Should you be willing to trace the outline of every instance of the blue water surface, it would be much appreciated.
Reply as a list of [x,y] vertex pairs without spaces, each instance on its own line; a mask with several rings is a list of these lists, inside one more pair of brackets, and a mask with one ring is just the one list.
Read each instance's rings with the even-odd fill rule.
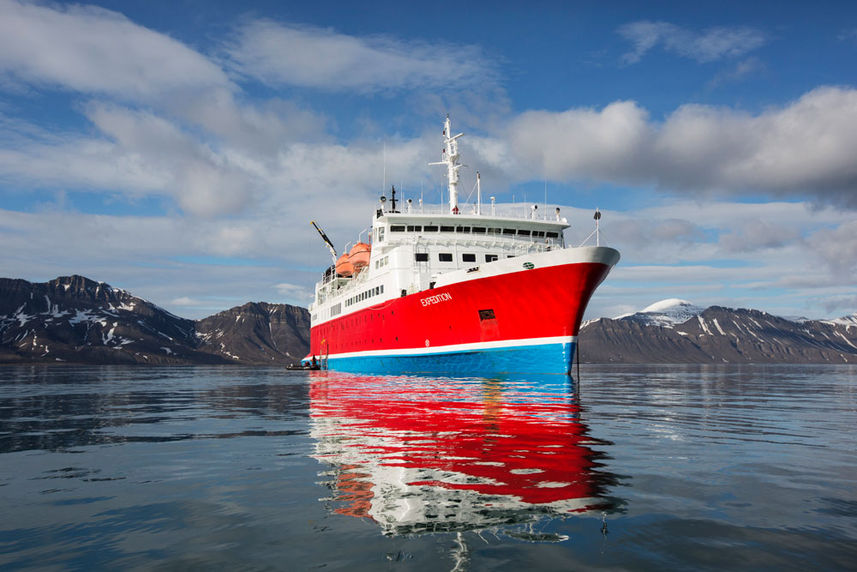
[[854,569],[857,547],[857,367],[846,366],[583,366],[578,379],[559,376],[505,378],[374,376],[237,367],[169,367],[0,366],[0,569],[490,570],[647,569]]

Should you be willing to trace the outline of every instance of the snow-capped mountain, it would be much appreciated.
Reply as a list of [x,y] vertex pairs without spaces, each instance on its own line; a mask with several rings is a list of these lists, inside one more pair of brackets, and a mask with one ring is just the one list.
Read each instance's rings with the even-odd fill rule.
[[857,320],[852,316],[832,321],[804,320],[796,321],[749,309],[733,309],[715,306],[703,309],[683,300],[671,299],[656,303],[639,312],[612,319],[602,319],[589,322],[582,327],[579,336],[581,361],[593,363],[623,362],[631,363],[857,363]]
[[652,304],[639,312],[622,316],[616,319],[623,319],[627,318],[635,320],[643,324],[670,327],[681,324],[703,312],[704,308],[695,305],[687,301],[675,298],[670,298]]
[[857,328],[857,313],[856,313],[826,322],[829,323],[839,325],[843,325],[847,327],[853,327]]
[[0,362],[148,363],[153,364],[226,363],[290,363],[299,360],[308,350],[308,314],[305,309],[282,305],[267,305],[259,312],[260,305],[245,305],[196,322],[178,317],[155,305],[120,289],[80,276],[69,276],[42,283],[0,278]]

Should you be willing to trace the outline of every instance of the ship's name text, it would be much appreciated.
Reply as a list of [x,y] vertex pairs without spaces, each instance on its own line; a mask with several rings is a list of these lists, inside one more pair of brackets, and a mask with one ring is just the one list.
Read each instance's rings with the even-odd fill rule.
[[447,293],[442,293],[437,295],[427,297],[421,299],[421,304],[425,307],[430,305],[448,301],[450,301],[452,298],[451,294]]

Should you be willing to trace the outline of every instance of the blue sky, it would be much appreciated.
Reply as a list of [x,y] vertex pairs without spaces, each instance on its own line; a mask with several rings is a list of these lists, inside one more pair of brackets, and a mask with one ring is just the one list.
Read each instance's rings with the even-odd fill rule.
[[751,307],[788,316],[834,317],[857,312],[857,6],[852,3],[474,2],[447,9],[444,4],[303,2],[132,1],[81,4],[0,0],[0,276],[42,281],[75,272],[131,291],[185,317],[198,318],[254,299],[305,305],[328,255],[308,221],[317,220],[340,247],[369,225],[369,212],[386,179],[408,195],[439,203],[444,173],[426,164],[439,158],[441,121],[448,112],[462,138],[465,190],[479,168],[485,191],[502,203],[544,202],[561,206],[573,225],[566,238],[577,243],[591,233],[593,209],[602,208],[604,237],[624,258],[592,300],[587,318],[620,315],[664,298],[680,297],[701,305]]

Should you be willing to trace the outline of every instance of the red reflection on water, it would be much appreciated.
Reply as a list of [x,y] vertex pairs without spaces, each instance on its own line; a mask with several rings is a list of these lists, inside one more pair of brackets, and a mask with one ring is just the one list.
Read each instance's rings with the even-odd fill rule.
[[[465,505],[483,521],[492,510],[518,510],[539,507],[555,513],[582,512],[605,506],[602,496],[609,477],[598,470],[597,454],[589,446],[595,443],[580,420],[580,409],[568,385],[541,386],[527,381],[492,381],[389,377],[356,377],[324,372],[312,377],[310,393],[318,458],[333,465],[340,513],[356,516],[369,516],[379,520],[419,520],[415,512],[427,513],[426,518],[444,519],[443,512]],[[454,517],[461,520],[460,509]]]

